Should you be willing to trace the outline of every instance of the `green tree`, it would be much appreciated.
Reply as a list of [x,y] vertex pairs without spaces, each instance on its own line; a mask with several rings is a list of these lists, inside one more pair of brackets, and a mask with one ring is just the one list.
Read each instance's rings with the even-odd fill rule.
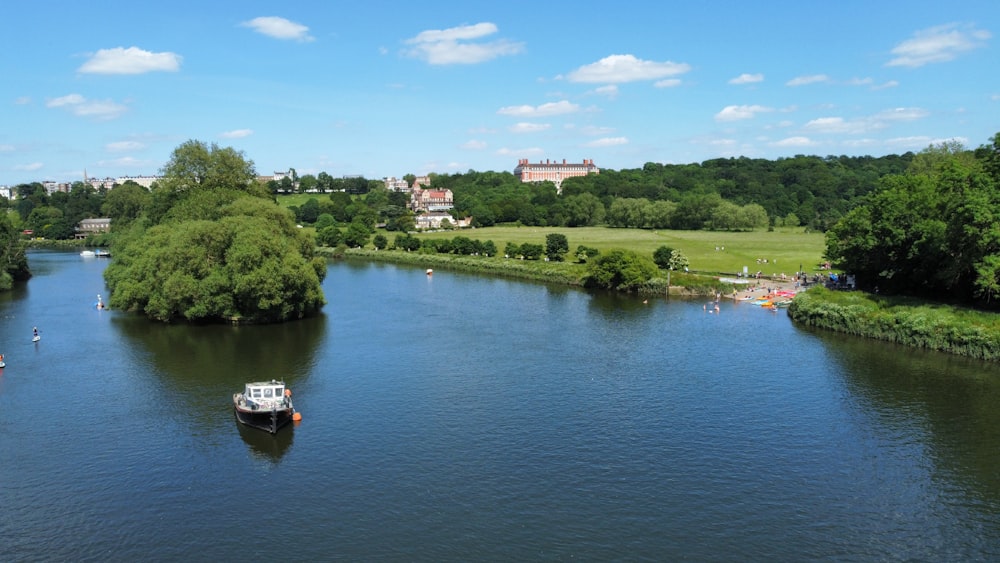
[[569,246],[567,237],[560,233],[551,233],[546,236],[546,242],[545,253],[550,261],[564,261],[565,255],[569,250]]
[[22,281],[28,279],[31,275],[18,229],[14,226],[8,213],[0,213],[0,263],[2,267],[0,271],[0,291],[8,291],[12,288],[15,281]]
[[653,261],[660,269],[669,269],[670,265],[670,262],[674,249],[667,246],[660,246],[653,252]]
[[356,220],[350,223],[344,235],[343,241],[348,247],[359,248],[365,246],[369,241],[371,236],[371,232],[367,225],[360,221]]
[[118,229],[124,227],[140,216],[149,203],[151,196],[150,191],[131,180],[110,190],[104,198],[101,210],[104,215],[112,219],[112,229]]
[[543,253],[543,245],[532,243],[521,243],[519,253],[523,256],[525,260],[536,260],[540,259]]
[[113,247],[115,259],[103,273],[111,294],[110,305],[118,309],[142,313],[152,319],[163,321],[183,320],[203,322],[279,322],[316,314],[325,302],[320,283],[325,273],[325,261],[313,255],[315,240],[305,231],[297,229],[291,212],[276,205],[255,178],[252,164],[235,151],[190,141],[175,149],[153,194],[156,221],[135,221],[128,230],[119,233]]
[[317,230],[317,236],[316,234],[317,243],[325,247],[335,247],[343,242],[343,234],[339,228],[335,225],[329,225]]
[[591,261],[588,266],[588,273],[585,284],[589,287],[621,291],[633,291],[658,275],[658,268],[651,258],[639,254],[632,251],[620,249],[612,249]]
[[385,235],[379,233],[374,236],[372,240],[373,246],[378,250],[384,250],[388,245],[388,240]]

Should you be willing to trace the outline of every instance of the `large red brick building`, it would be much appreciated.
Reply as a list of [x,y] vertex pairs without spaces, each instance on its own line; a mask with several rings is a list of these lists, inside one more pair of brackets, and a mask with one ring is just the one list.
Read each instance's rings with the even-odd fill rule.
[[570,177],[583,176],[590,174],[599,174],[599,168],[595,166],[592,159],[585,159],[580,163],[568,163],[564,158],[561,163],[546,159],[546,162],[530,163],[528,159],[520,159],[517,166],[514,170],[514,174],[519,177],[522,182],[533,182],[552,181],[559,190],[563,180]]

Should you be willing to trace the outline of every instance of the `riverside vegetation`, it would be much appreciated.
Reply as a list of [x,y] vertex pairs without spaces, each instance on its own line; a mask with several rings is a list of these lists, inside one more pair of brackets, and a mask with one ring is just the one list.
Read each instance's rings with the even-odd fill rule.
[[[452,189],[455,199],[454,217],[474,216],[475,231],[416,233],[405,193],[389,192],[381,182],[362,178],[296,177],[264,185],[253,182],[253,165],[238,152],[192,141],[177,149],[163,177],[150,191],[130,183],[100,192],[76,182],[69,194],[47,194],[41,185],[18,185],[16,204],[5,200],[12,233],[30,229],[49,238],[69,238],[79,217],[112,216],[115,259],[106,276],[120,305],[161,320],[237,318],[268,323],[314,313],[324,302],[315,277],[322,275],[316,253],[425,264],[446,264],[463,269],[629,292],[668,293],[668,285],[690,293],[730,291],[717,277],[760,272],[764,277],[816,272],[821,263],[832,263],[834,270],[855,274],[858,288],[880,294],[879,307],[893,296],[948,302],[954,306],[995,311],[1000,287],[1000,133],[989,144],[969,151],[957,143],[945,143],[914,154],[875,158],[796,157],[775,162],[745,159],[718,159],[697,165],[669,166],[650,163],[638,170],[604,171],[599,175],[567,179],[560,194],[551,183],[521,184],[509,173],[479,172],[430,176],[431,188]],[[809,297],[838,311],[825,315],[800,303],[792,318],[854,333],[953,352],[971,348],[954,344],[930,344],[926,338],[904,338],[878,322],[859,332],[862,322],[846,320],[853,310],[822,291]],[[294,203],[265,209],[265,199],[294,186],[316,190],[320,195],[298,194]],[[934,329],[940,339],[963,331]],[[16,252],[5,273],[18,272]],[[295,260],[268,269],[282,255]],[[203,221],[228,225],[220,232]],[[961,313],[955,322],[974,323]]]

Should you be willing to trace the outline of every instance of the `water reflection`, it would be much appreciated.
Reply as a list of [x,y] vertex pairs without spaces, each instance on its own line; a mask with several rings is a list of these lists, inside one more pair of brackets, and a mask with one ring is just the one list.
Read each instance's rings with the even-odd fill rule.
[[951,488],[981,495],[980,500],[995,503],[1000,500],[1000,409],[995,408],[1000,402],[1000,367],[993,363],[936,352],[909,348],[852,337],[826,333],[823,337],[850,391],[850,398],[875,423],[871,426],[900,443],[918,444],[931,471],[944,482],[958,480],[961,486]]
[[294,438],[295,431],[293,427],[299,424],[294,422],[273,435],[267,432],[248,427],[235,420],[233,415],[233,423],[238,427],[240,436],[254,457],[263,460],[273,463],[279,462],[291,446]]
[[241,391],[246,382],[276,379],[284,380],[289,389],[295,390],[306,381],[313,370],[320,345],[326,338],[327,319],[325,315],[281,324],[245,326],[192,326],[184,324],[165,325],[130,315],[119,315],[112,319],[112,324],[126,343],[129,354],[145,356],[136,360],[151,367],[150,379],[163,389],[163,399],[171,408],[181,409],[206,422],[217,419],[221,409],[232,411],[231,394]]

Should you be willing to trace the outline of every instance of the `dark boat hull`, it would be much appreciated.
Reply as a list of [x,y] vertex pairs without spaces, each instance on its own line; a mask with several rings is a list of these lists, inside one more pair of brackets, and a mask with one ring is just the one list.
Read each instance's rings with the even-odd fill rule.
[[248,410],[244,408],[234,407],[235,416],[238,421],[244,425],[266,431],[273,434],[292,421],[293,412],[293,408],[287,408],[272,410]]

